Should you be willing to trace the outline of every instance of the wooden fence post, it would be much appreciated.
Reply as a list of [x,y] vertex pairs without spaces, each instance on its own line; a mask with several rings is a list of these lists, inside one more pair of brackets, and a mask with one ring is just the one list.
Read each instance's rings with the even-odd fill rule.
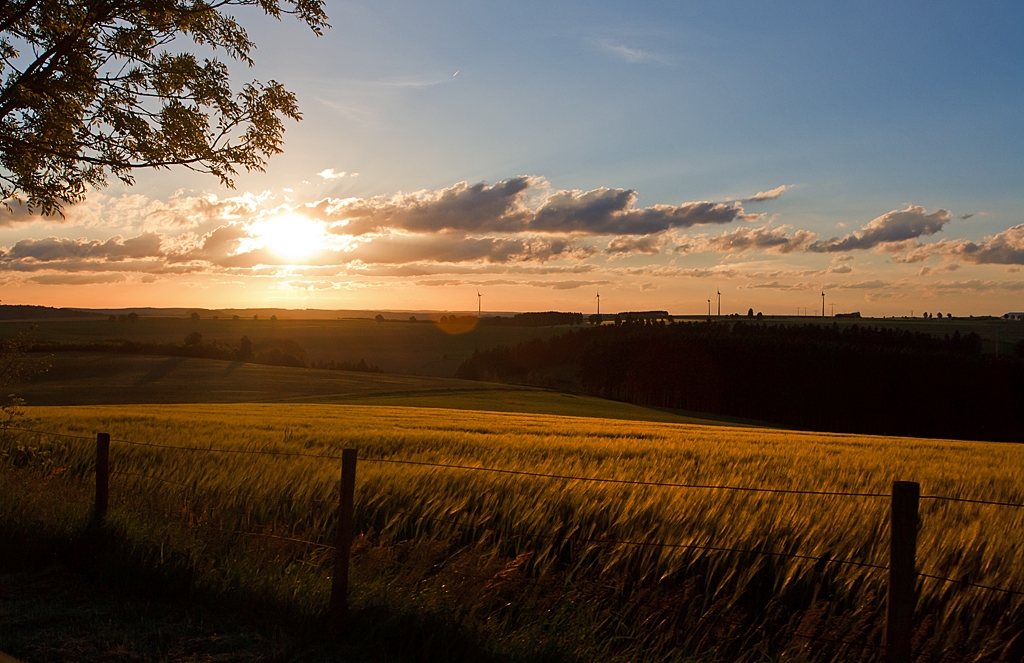
[[911,663],[911,641],[916,600],[916,587],[917,573],[915,565],[920,487],[917,482],[895,481],[892,488],[891,509],[891,535],[886,633],[886,663]]
[[106,433],[97,433],[96,442],[96,462],[95,466],[96,476],[96,483],[94,513],[94,517],[97,522],[102,522],[107,514],[109,499],[109,457],[110,435]]
[[354,527],[354,491],[356,471],[357,449],[344,449],[342,453],[342,463],[335,545],[335,560],[329,610],[333,614],[340,617],[345,615],[347,607],[348,577],[350,556]]

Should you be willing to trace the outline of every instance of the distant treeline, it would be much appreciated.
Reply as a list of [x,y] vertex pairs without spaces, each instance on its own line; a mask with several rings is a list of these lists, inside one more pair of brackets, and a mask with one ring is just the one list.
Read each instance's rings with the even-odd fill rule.
[[313,362],[312,368],[328,370],[363,372],[376,373],[384,373],[383,369],[374,365],[368,365],[363,358],[357,363],[345,361],[337,362],[334,360]]
[[237,344],[215,341],[204,344],[201,333],[191,332],[181,344],[169,343],[145,343],[121,340],[75,343],[45,342],[35,343],[28,348],[28,352],[79,352],[186,357],[235,361],[268,365],[296,367],[305,367],[307,363],[305,351],[294,341],[277,339],[267,340],[255,345],[244,335]]
[[[812,430],[988,440],[1024,441],[1024,342],[1016,344],[1014,357],[983,356],[981,338],[975,334],[942,337],[888,328],[805,325],[791,326],[740,322],[663,324],[650,322],[601,326],[477,353],[458,369],[457,378],[553,384],[592,395],[644,405],[746,418]],[[569,382],[556,376],[575,376]]]
[[580,325],[584,323],[584,317],[582,313],[561,312],[552,311],[548,312],[532,312],[517,314],[512,317],[495,316],[491,317],[485,317],[480,320],[480,325],[495,326],[526,327],[539,327],[563,325]]
[[330,360],[308,363],[306,353],[295,341],[284,339],[270,339],[254,345],[247,336],[243,336],[237,344],[215,340],[206,344],[199,332],[191,332],[181,344],[169,343],[141,343],[124,340],[114,340],[86,343],[70,343],[48,342],[34,344],[27,348],[29,352],[43,353],[72,352],[103,353],[201,358],[290,367],[307,367],[330,370],[383,373],[381,368],[366,363],[362,358],[358,363]]

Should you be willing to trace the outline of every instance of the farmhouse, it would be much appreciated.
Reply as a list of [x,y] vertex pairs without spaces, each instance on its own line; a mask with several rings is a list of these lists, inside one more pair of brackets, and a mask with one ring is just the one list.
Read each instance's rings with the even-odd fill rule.
[[1009,312],[1004,315],[1003,318],[1006,319],[1020,321],[1024,321],[1024,312]]

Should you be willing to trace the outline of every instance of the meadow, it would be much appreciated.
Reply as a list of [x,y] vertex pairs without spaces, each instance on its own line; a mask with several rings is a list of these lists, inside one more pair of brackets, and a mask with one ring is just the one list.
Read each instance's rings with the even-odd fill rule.
[[408,373],[451,378],[460,364],[476,351],[503,345],[513,345],[524,340],[564,333],[569,326],[534,328],[486,326],[457,328],[455,334],[429,322],[390,321],[379,323],[370,318],[355,318],[330,320],[246,318],[234,320],[227,316],[215,318],[205,316],[193,323],[187,316],[175,317],[141,316],[135,323],[113,322],[103,319],[16,321],[0,321],[0,337],[12,336],[31,328],[31,342],[92,343],[114,339],[143,343],[180,343],[190,333],[199,332],[205,342],[236,343],[245,335],[255,344],[282,339],[298,343],[310,362],[335,360],[353,362],[363,360],[390,373]]
[[[356,621],[368,614],[430,614],[483,648],[511,660],[824,661],[881,661],[888,537],[888,493],[893,480],[919,481],[924,495],[1023,503],[1024,448],[1017,445],[794,432],[769,429],[412,407],[268,404],[30,407],[28,427],[85,439],[11,431],[4,444],[1,546],[10,551],[45,529],[47,541],[74,540],[88,525],[94,432],[111,433],[111,523],[128,558],[187,580],[191,592],[248,599],[307,621],[324,612],[329,590],[339,464],[335,458],[346,446],[359,449],[351,608]],[[1020,537],[1024,509],[922,498],[918,551],[919,572],[997,588],[1024,590]],[[1024,595],[992,591],[921,577],[915,643],[918,660],[1018,661]],[[510,470],[560,478],[387,462],[406,461]],[[875,496],[820,495],[732,490],[728,487],[866,494]],[[635,481],[726,487],[715,489],[644,485]],[[206,449],[184,451],[141,444]]]

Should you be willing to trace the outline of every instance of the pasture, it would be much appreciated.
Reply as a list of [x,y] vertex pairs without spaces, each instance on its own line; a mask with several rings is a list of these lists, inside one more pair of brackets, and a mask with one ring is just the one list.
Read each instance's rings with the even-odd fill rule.
[[90,343],[115,339],[143,343],[180,343],[189,334],[195,332],[202,334],[204,342],[236,343],[245,335],[256,345],[271,340],[288,340],[297,343],[305,352],[309,362],[336,360],[356,363],[362,359],[391,373],[410,373],[451,378],[459,365],[476,351],[503,345],[514,345],[524,340],[564,333],[571,327],[526,328],[486,326],[458,329],[461,333],[448,333],[433,323],[400,321],[377,323],[373,319],[357,318],[329,320],[283,319],[272,321],[261,316],[259,320],[203,317],[198,323],[191,322],[187,316],[173,317],[141,316],[135,323],[111,322],[105,319],[18,321],[0,321],[0,336],[12,336],[34,326],[30,340],[39,342]]
[[[28,427],[87,439],[13,432],[5,443],[2,532],[25,536],[42,521],[51,538],[73,538],[88,519],[92,437],[97,430],[111,433],[111,522],[137,559],[189,576],[192,588],[220,596],[255,596],[300,616],[321,614],[327,601],[333,531],[338,478],[338,461],[310,456],[337,456],[345,446],[359,450],[352,608],[355,618],[379,610],[441,615],[491,652],[555,651],[547,660],[784,661],[880,661],[888,542],[888,492],[893,479],[919,481],[924,495],[1021,503],[1024,448],[1016,445],[793,432],[768,429],[405,407],[260,403],[32,408]],[[1001,589],[1024,589],[1024,569],[1019,561],[1024,509],[923,498],[917,567],[923,573]],[[1015,660],[1024,596],[920,578],[916,644],[919,660]],[[502,469],[562,477],[530,476],[387,462],[406,461]],[[870,494],[874,497],[750,492],[732,487]],[[722,488],[652,486],[634,482],[693,484]],[[139,445],[144,443],[191,448],[187,451]],[[626,483],[594,483],[586,478],[616,479]]]

